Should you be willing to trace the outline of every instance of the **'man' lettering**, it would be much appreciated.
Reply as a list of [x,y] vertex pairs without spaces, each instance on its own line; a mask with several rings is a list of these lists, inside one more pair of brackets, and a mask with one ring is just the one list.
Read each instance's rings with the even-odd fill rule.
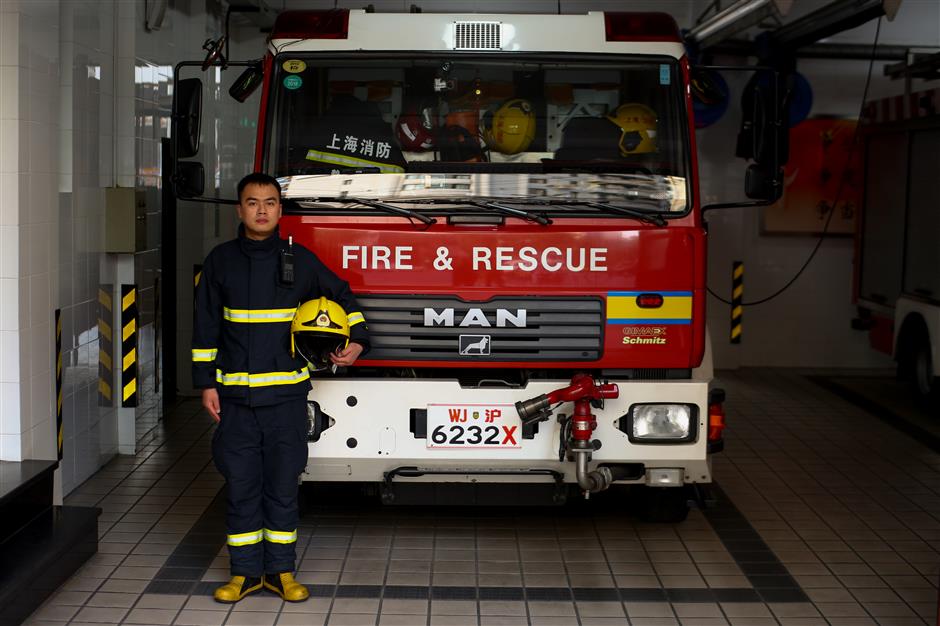
[[[487,317],[483,310],[479,308],[470,308],[457,323],[454,308],[447,308],[439,311],[429,307],[424,309],[424,326],[429,327],[441,326],[446,327],[452,327],[456,325],[462,327],[481,327],[488,328],[494,325]],[[495,309],[495,326],[501,328],[511,326],[524,329],[527,325],[527,309],[518,309],[514,311],[507,309]]]
[[424,326],[454,326],[454,309],[444,309],[440,314],[434,308],[424,308]]

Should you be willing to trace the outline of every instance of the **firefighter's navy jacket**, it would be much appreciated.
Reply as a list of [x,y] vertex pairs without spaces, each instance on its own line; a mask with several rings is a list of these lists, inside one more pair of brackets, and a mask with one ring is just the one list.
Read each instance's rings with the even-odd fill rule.
[[369,346],[367,326],[358,304],[347,283],[332,272],[311,251],[295,242],[291,247],[294,257],[294,280],[292,286],[279,283],[279,251],[288,249],[288,242],[280,238],[277,228],[271,237],[261,241],[248,239],[241,224],[237,238],[214,248],[206,258],[196,290],[192,350],[194,387],[202,389],[217,387],[221,397],[252,406],[270,405],[305,396],[311,388],[307,366],[301,357],[292,357],[290,351],[290,329],[295,310],[301,303],[324,296],[340,304],[346,312],[350,327],[350,341],[360,343],[366,352]]

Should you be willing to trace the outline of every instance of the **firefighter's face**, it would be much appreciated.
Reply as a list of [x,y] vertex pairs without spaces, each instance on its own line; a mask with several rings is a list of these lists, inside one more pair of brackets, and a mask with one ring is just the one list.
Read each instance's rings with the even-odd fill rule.
[[238,216],[244,224],[247,236],[252,239],[264,239],[271,235],[276,227],[281,216],[281,204],[277,190],[273,185],[257,184],[248,184],[242,192],[237,209]]

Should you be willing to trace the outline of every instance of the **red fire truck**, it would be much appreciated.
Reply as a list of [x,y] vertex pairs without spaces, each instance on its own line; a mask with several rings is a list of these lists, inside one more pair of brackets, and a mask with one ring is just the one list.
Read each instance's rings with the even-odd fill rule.
[[[277,18],[263,61],[251,64],[231,91],[238,100],[262,83],[255,169],[279,177],[286,202],[281,234],[305,245],[353,286],[369,325],[373,349],[350,370],[313,379],[310,458],[303,480],[377,483],[386,502],[435,497],[448,502],[474,501],[477,483],[493,483],[514,503],[542,487],[561,499],[573,484],[586,496],[617,483],[636,486],[640,513],[651,519],[684,519],[692,486],[712,481],[710,455],[723,447],[721,393],[710,389],[712,366],[705,320],[706,233],[702,223],[690,94],[690,69],[675,21],[665,14],[506,15],[388,14],[343,11],[286,11]],[[188,159],[198,150],[198,78],[177,81],[174,121],[177,156]],[[203,172],[195,160],[176,163],[175,186],[183,197],[201,196]]]
[[940,401],[940,272],[940,248],[936,245],[940,230],[940,208],[935,194],[940,173],[940,87],[929,90],[867,103],[863,138],[865,150],[865,194],[856,247],[856,297],[860,316],[853,321],[853,327],[869,331],[872,347],[894,357],[898,364],[899,377],[910,382],[915,392],[927,403]]

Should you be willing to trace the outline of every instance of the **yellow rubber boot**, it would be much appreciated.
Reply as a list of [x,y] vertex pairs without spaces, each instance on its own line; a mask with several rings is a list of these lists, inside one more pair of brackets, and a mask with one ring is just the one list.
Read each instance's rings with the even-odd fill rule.
[[295,580],[292,574],[288,572],[277,574],[266,574],[264,578],[264,587],[282,597],[285,601],[292,602],[300,602],[306,600],[309,596],[309,592],[306,587]]
[[216,601],[226,603],[234,603],[239,601],[246,596],[258,592],[262,587],[262,579],[257,577],[233,576],[229,582],[215,590],[214,597]]

